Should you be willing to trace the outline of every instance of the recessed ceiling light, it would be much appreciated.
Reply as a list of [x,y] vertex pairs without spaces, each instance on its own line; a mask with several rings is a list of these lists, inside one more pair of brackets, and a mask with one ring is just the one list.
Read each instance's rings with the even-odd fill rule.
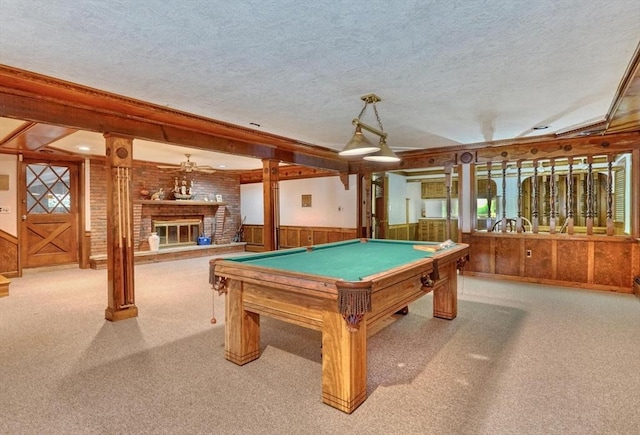
[[77,147],[78,150],[83,151],[90,151],[91,148],[89,146],[83,145],[81,145]]
[[228,166],[224,164],[220,164],[216,167],[221,168],[225,168]]
[[535,126],[534,125],[533,130],[542,130],[547,129],[550,127],[547,125],[541,125],[537,126]]

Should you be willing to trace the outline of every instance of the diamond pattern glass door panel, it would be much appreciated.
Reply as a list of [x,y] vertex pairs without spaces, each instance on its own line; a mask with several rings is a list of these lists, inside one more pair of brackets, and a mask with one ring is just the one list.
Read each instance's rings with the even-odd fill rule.
[[64,166],[57,166],[45,164],[29,164],[26,168],[26,177],[27,187],[26,196],[27,212],[31,214],[46,213],[70,213],[71,206],[70,185],[70,175],[69,168]]

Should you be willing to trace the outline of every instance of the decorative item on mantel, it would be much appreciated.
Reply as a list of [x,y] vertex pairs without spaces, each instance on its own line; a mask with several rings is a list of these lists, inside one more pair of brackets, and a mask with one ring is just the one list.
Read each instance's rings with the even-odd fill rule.
[[165,196],[165,194],[163,188],[160,188],[159,191],[155,192],[151,197],[152,200],[163,200]]
[[150,195],[150,191],[144,187],[139,191],[141,198],[141,199],[145,200],[149,199]]
[[178,178],[177,175],[174,179],[174,187],[173,192],[176,200],[188,200],[192,199],[193,195],[192,193],[194,184],[193,180],[187,181],[186,176],[184,176],[179,186]]

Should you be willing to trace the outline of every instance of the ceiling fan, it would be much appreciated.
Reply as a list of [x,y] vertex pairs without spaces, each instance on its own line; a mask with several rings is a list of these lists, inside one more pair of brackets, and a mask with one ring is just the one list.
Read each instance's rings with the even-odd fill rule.
[[190,161],[191,154],[185,154],[187,160],[180,163],[179,168],[175,165],[157,165],[158,168],[165,169],[174,169],[173,173],[174,172],[182,171],[189,173],[194,172],[213,173],[217,171],[210,166],[204,165],[200,166],[195,162]]

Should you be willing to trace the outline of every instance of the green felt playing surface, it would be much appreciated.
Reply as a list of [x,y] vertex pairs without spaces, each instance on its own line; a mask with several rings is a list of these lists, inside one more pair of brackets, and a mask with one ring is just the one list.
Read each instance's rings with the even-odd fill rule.
[[438,243],[407,241],[371,240],[364,242],[357,240],[346,241],[314,246],[310,252],[305,248],[298,248],[234,258],[230,260],[263,267],[315,275],[330,277],[347,281],[358,281],[364,277],[378,273],[421,259],[431,257],[434,253],[413,249],[414,245],[438,246]]

